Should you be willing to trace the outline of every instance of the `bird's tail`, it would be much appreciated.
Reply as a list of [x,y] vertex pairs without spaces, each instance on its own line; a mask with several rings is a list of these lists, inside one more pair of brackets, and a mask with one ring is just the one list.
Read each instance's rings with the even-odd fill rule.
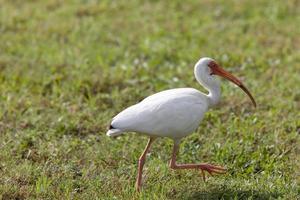
[[123,134],[122,130],[118,129],[109,129],[106,134],[107,136],[112,137],[116,137]]

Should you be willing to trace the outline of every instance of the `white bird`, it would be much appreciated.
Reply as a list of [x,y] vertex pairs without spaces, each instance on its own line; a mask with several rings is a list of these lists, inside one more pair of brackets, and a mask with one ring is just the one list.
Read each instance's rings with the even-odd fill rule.
[[139,103],[127,108],[114,117],[110,125],[107,135],[111,137],[115,137],[127,132],[135,132],[147,135],[150,137],[146,147],[139,159],[138,166],[138,174],[136,182],[136,189],[140,191],[142,180],[142,171],[145,161],[147,153],[153,141],[158,137],[167,137],[174,140],[174,144],[172,156],[170,163],[170,168],[175,169],[200,169],[204,180],[205,180],[204,170],[211,174],[213,173],[222,174],[226,172],[226,168],[205,163],[195,164],[176,164],[176,155],[179,149],[179,145],[182,138],[194,132],[203,118],[206,111],[210,108],[218,103],[221,95],[220,82],[214,75],[218,75],[223,77],[234,83],[244,90],[256,107],[256,102],[247,88],[243,85],[241,81],[228,72],[221,68],[213,59],[205,57],[200,59],[196,64],[194,68],[194,74],[196,79],[203,87],[209,91],[208,95],[201,92],[193,88],[180,88],[163,91],[149,96]]

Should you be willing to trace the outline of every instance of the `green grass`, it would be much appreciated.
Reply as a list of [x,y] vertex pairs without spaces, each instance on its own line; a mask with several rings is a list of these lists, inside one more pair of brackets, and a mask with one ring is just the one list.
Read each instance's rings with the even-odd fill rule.
[[[38,0],[22,1],[0,0],[0,198],[5,199],[220,199],[296,199],[300,197],[300,73],[300,28],[300,5],[298,0],[274,1],[213,1],[209,0],[167,1],[80,1]],[[147,160],[144,172],[145,180],[143,191],[139,194],[135,192],[134,186],[137,169],[137,160],[147,141],[146,137],[131,133],[114,141],[104,134],[112,117],[126,107],[155,92],[176,87],[193,87],[204,91],[193,78],[193,65],[202,56],[212,56],[224,67],[242,79],[256,98],[258,106],[255,110],[246,95],[226,81],[222,82],[222,101],[219,106],[209,111],[196,132],[182,141],[179,162],[208,162],[227,166],[227,175],[209,178],[205,184],[202,180],[199,171],[171,171],[168,166],[173,141],[167,139],[161,139],[154,143],[151,153]]]

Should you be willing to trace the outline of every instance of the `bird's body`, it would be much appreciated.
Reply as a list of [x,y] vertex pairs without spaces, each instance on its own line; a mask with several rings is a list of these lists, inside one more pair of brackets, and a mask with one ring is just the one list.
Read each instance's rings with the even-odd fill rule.
[[146,98],[141,102],[130,107],[121,112],[112,120],[111,125],[113,127],[108,134],[110,136],[115,136],[120,134],[123,132],[137,132],[156,137],[168,137],[174,139],[179,139],[193,132],[197,128],[205,113],[210,106],[209,99],[204,93],[192,88],[179,88],[177,89],[171,89],[154,94]]
[[120,135],[126,132],[135,132],[144,134],[150,137],[149,141],[144,151],[139,160],[138,178],[136,184],[138,191],[141,187],[142,173],[142,169],[145,161],[146,155],[153,141],[158,137],[168,137],[174,140],[174,145],[170,167],[173,169],[200,169],[205,180],[204,170],[211,174],[216,173],[220,174],[225,172],[225,168],[204,163],[196,164],[176,164],[176,155],[178,151],[181,138],[193,133],[203,118],[208,109],[219,102],[221,93],[219,80],[213,75],[218,75],[227,79],[236,84],[248,94],[254,105],[256,105],[252,96],[245,86],[235,77],[221,68],[212,58],[201,58],[194,67],[194,72],[196,80],[210,93],[206,94],[192,88],[182,88],[166,90],[149,96],[139,103],[127,108],[114,117],[110,125],[107,135],[112,137]]

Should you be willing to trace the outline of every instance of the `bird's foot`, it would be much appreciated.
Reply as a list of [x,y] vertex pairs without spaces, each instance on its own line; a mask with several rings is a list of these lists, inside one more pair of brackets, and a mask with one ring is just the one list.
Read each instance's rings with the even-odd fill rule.
[[206,181],[205,171],[209,173],[209,174],[213,176],[215,174],[225,174],[227,170],[225,170],[227,169],[220,166],[217,166],[205,163],[201,164],[200,163],[199,167],[201,170],[202,176],[204,181]]

